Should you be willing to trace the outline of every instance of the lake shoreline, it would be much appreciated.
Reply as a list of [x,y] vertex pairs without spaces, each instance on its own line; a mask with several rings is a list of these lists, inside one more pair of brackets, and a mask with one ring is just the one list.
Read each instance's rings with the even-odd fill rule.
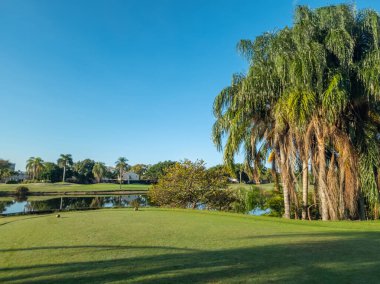
[[[41,192],[33,191],[28,193],[27,196],[52,196],[73,195],[122,195],[145,194],[148,192],[145,190],[105,190],[103,191],[48,191],[50,192],[46,191]],[[0,197],[12,197],[16,196],[16,192],[14,191],[0,191]]]

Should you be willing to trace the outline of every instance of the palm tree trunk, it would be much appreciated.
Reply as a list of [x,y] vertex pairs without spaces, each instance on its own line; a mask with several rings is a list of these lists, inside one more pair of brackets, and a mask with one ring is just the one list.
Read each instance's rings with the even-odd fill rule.
[[303,162],[302,176],[303,184],[303,199],[302,216],[302,220],[306,220],[308,218],[307,214],[308,200],[308,163],[306,159],[304,159]]
[[290,203],[289,184],[289,174],[287,170],[287,167],[285,153],[283,147],[283,145],[280,145],[280,151],[281,169],[282,183],[283,187],[284,203],[284,217],[288,219],[290,219]]
[[66,167],[65,165],[63,168],[63,178],[62,182],[64,183],[65,181]]
[[[340,219],[346,219],[345,208],[344,191],[345,179],[345,175],[344,171],[341,170],[340,176],[339,187],[339,215]],[[343,165],[339,165],[342,167],[343,167]]]
[[324,139],[321,139],[321,141],[318,141],[318,148],[319,164],[318,183],[320,196],[321,206],[321,210],[322,220],[327,221],[325,220],[329,220],[328,200],[327,197],[327,186],[326,182],[327,178],[326,173],[326,165],[325,146]]
[[240,170],[239,175],[240,173],[239,179],[240,177],[239,182],[240,184],[241,182],[242,176],[242,172]]

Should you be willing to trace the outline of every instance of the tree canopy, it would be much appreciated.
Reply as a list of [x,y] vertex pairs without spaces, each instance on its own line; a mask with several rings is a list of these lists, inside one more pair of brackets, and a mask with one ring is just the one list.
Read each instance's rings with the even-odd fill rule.
[[[379,176],[378,172],[380,159],[379,145],[380,115],[380,46],[379,38],[380,26],[379,15],[373,10],[357,10],[352,5],[338,5],[312,9],[300,5],[295,10],[293,26],[260,35],[254,40],[240,40],[237,49],[249,62],[248,74],[234,74],[230,86],[222,90],[215,99],[213,109],[216,120],[212,130],[214,143],[218,149],[223,151],[225,164],[233,165],[235,153],[244,148],[246,166],[251,168],[253,175],[259,175],[260,164],[270,161],[274,172],[280,171],[284,198],[285,217],[307,217],[309,174],[310,170],[315,180],[313,195],[322,220],[372,217],[377,218],[379,205]],[[302,189],[298,185],[301,179]]]

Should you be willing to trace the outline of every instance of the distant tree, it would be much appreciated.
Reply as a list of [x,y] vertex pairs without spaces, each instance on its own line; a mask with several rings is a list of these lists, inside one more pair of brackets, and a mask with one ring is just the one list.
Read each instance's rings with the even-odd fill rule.
[[11,168],[11,163],[7,160],[0,159],[0,180],[10,177],[13,173],[12,169]]
[[95,166],[95,161],[94,161],[90,159],[84,159],[86,160],[76,162],[73,167],[74,171],[74,173],[75,181],[79,183],[83,183],[85,184],[92,183],[94,179],[93,170],[94,164]]
[[107,169],[104,163],[100,162],[96,162],[93,167],[92,172],[95,178],[98,183],[101,182],[102,178],[104,177],[107,171]]
[[131,167],[131,171],[137,174],[138,176],[139,174],[140,179],[144,179],[144,177],[148,169],[148,166],[144,164],[136,164]]
[[120,190],[121,188],[122,180],[124,172],[126,171],[128,166],[127,162],[128,160],[124,157],[120,157],[116,162],[116,168],[118,172],[118,178],[120,186]]
[[149,180],[156,181],[164,174],[166,168],[167,168],[174,165],[176,162],[168,160],[168,161],[159,162],[159,163],[149,166],[146,172],[145,177],[145,178]]
[[66,168],[72,165],[73,165],[73,161],[72,156],[71,154],[61,154],[59,159],[58,159],[57,163],[59,167],[63,168],[63,175],[62,182],[65,182],[66,172]]
[[57,182],[60,180],[61,176],[61,171],[60,167],[56,164],[51,162],[45,162],[44,165],[44,167],[41,173],[41,177],[43,180],[47,180],[53,182]]
[[[223,171],[207,171],[205,167],[205,163],[201,161],[192,162],[186,159],[184,162],[177,163],[167,168],[164,173],[159,179],[157,184],[152,187],[149,191],[149,197],[154,204],[161,206],[165,206],[185,208],[189,207],[194,209],[198,204],[206,202],[209,205],[215,205],[219,208],[227,208],[229,203],[233,199],[227,198],[228,193],[224,194],[218,191],[227,188],[227,179],[224,175]],[[227,203],[219,202],[223,200],[227,201]]]
[[211,167],[207,169],[207,171],[212,172],[217,171],[221,171],[225,176],[229,178],[233,176],[234,176],[234,175],[233,171],[230,171],[227,166],[226,166],[222,164],[218,164],[220,165],[216,165]]
[[44,168],[44,161],[39,157],[32,157],[27,160],[27,162],[26,169],[29,175],[32,179],[33,180],[37,179],[38,180]]
[[6,160],[0,159],[0,169],[6,169],[10,168],[11,164],[8,160]]

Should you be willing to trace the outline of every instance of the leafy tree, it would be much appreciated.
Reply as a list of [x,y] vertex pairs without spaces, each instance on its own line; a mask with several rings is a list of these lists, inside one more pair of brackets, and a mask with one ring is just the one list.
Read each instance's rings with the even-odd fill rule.
[[71,154],[61,154],[59,159],[58,159],[57,163],[59,167],[63,168],[63,173],[62,182],[65,182],[66,175],[66,171],[67,167],[69,167],[73,165],[73,161],[72,156]]
[[168,161],[159,162],[156,164],[149,166],[146,172],[145,177],[147,179],[155,182],[165,173],[165,169],[168,168],[176,163],[176,162],[168,160]]
[[41,179],[50,181],[54,183],[54,182],[58,182],[61,178],[61,171],[60,167],[56,164],[51,162],[45,162],[44,165],[43,169],[41,173]]
[[234,176],[234,173],[224,165],[216,165],[207,169],[210,173],[217,172],[221,172],[226,178],[230,178],[230,177]]
[[91,183],[94,181],[93,168],[95,164],[94,160],[88,159],[84,159],[83,161],[79,161],[73,164],[74,176],[76,182],[86,184]]
[[206,204],[213,207],[224,208],[229,207],[230,201],[230,196],[226,193],[218,192],[227,188],[227,180],[222,171],[207,171],[205,167],[205,163],[202,161],[193,162],[186,160],[175,164],[167,168],[164,173],[159,179],[157,184],[150,189],[148,194],[152,202],[160,206],[165,206],[187,208],[187,207],[194,208],[201,203],[208,203]]
[[2,180],[8,178],[14,174],[13,170],[11,168],[11,163],[7,160],[0,159],[0,180]]
[[29,175],[32,179],[33,180],[38,180],[44,168],[44,161],[39,157],[30,157],[27,161],[26,169]]
[[131,167],[131,171],[137,174],[138,176],[139,174],[140,179],[144,179],[148,169],[148,166],[144,164],[136,164]]
[[127,162],[128,160],[124,157],[120,157],[116,162],[116,168],[118,172],[118,177],[120,188],[121,190],[121,186],[124,172],[126,171],[128,166]]
[[93,167],[92,172],[98,183],[101,182],[102,179],[105,175],[107,171],[107,169],[104,163],[100,162],[96,162]]

